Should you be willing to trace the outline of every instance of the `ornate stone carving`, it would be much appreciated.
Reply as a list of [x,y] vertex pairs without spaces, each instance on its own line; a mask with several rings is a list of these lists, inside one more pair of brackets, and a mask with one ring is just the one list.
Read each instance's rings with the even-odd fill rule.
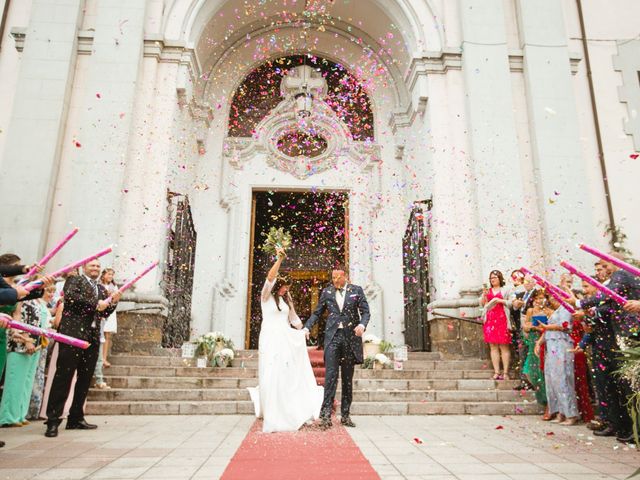
[[615,70],[620,71],[623,79],[623,85],[618,88],[618,94],[620,102],[627,104],[628,119],[624,122],[625,128],[625,132],[633,138],[634,146],[636,151],[640,151],[640,84],[639,80],[640,64],[640,40],[636,40],[630,41],[618,42],[618,55],[613,58]]
[[[295,68],[292,74],[282,81],[281,91],[285,97],[272,112],[259,123],[254,137],[228,137],[225,141],[223,154],[229,164],[237,170],[241,170],[246,162],[257,153],[264,153],[268,164],[274,168],[289,173],[300,180],[334,167],[338,159],[347,157],[365,169],[380,161],[380,150],[378,145],[367,142],[354,142],[348,128],[330,107],[320,99],[326,94],[326,81],[308,65]],[[312,156],[306,155],[291,156],[280,144],[281,139],[292,133],[299,132],[307,138],[314,137],[322,139],[326,144]],[[309,117],[301,118],[295,112],[295,95],[300,92],[303,84],[315,97]]]

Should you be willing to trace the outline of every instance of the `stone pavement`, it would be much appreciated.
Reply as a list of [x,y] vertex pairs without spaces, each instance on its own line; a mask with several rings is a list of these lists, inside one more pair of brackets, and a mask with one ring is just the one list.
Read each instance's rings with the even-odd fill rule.
[[[561,427],[544,423],[531,416],[502,417],[498,416],[363,416],[354,418],[359,427],[347,430],[384,480],[409,479],[447,480],[460,479],[496,480],[501,479],[534,480],[569,479],[625,479],[640,466],[640,451],[617,444],[613,439],[592,438],[585,427]],[[92,416],[89,420],[99,424],[99,430],[86,432],[61,430],[58,439],[43,438],[44,427],[40,422],[21,428],[0,429],[0,438],[8,444],[0,452],[0,480],[44,479],[53,480],[79,479],[210,480],[219,478],[253,422],[253,416]],[[300,477],[313,480],[308,471]]]
[[625,479],[640,466],[640,451],[618,444],[615,439],[592,437],[584,426],[564,427],[540,421],[536,416],[441,416],[387,417],[360,417],[355,420],[358,428],[349,430],[356,442],[383,480],[454,480],[496,480]]

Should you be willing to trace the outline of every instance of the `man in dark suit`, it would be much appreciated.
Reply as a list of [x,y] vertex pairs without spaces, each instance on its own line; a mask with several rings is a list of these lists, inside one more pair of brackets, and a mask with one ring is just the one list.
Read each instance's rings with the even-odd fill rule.
[[[602,319],[608,319],[617,345],[613,346],[617,350],[625,350],[629,341],[640,341],[640,317],[632,312],[621,308],[619,304],[601,293],[596,294],[579,300],[573,298],[569,301],[576,305],[578,309],[587,310],[594,308],[600,310]],[[633,421],[624,407],[632,393],[630,384],[623,379],[615,377],[614,381],[617,387],[608,393],[618,397],[619,408],[614,409],[615,413],[610,412],[609,418],[612,428],[597,433],[599,437],[616,434],[618,442],[629,443],[634,442],[632,433]],[[630,300],[640,299],[640,278],[608,262],[602,261],[601,263],[610,275],[607,287],[622,296]],[[618,356],[614,350],[609,352],[610,358],[610,372],[616,372],[620,366]],[[611,253],[618,258],[622,259],[619,253]]]
[[98,357],[100,338],[100,319],[108,317],[115,309],[120,294],[115,294],[111,303],[104,301],[109,295],[106,289],[99,284],[100,264],[99,260],[93,260],[83,267],[84,275],[70,276],[64,284],[64,298],[62,318],[58,332],[88,341],[91,345],[85,350],[59,343],[59,351],[55,374],[50,393],[47,411],[47,423],[46,437],[57,437],[58,428],[74,374],[77,373],[74,395],[65,429],[94,429],[98,426],[87,423],[84,417],[84,406]]
[[350,408],[352,401],[352,383],[355,364],[363,364],[363,357],[362,336],[367,326],[370,317],[369,308],[363,289],[359,286],[347,283],[347,275],[343,266],[332,269],[332,285],[325,288],[322,292],[315,310],[305,324],[306,333],[308,338],[310,330],[324,312],[328,310],[328,317],[326,321],[324,345],[325,377],[324,398],[320,413],[321,419],[321,427],[325,429],[331,427],[331,412],[337,388],[338,372],[339,367],[342,380],[341,418],[342,426],[356,427],[350,418]]

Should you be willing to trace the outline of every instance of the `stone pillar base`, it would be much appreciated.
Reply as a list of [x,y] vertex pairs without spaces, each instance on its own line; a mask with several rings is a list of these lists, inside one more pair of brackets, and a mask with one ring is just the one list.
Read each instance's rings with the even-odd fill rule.
[[155,355],[162,347],[163,330],[167,317],[167,300],[163,297],[155,295],[145,296],[132,294],[123,298],[118,307],[117,315],[118,331],[113,337],[111,352],[115,354]]
[[430,331],[432,351],[441,352],[445,358],[465,357],[470,358],[484,359],[488,358],[488,348],[484,341],[482,324],[473,322],[481,314],[478,305],[478,301],[481,291],[471,290],[460,291],[461,298],[448,300],[439,300],[432,302],[429,306]]

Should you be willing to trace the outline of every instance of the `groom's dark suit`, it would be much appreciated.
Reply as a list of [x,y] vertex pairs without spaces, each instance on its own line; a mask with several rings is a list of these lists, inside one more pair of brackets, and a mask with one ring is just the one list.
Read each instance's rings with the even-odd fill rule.
[[337,387],[338,370],[341,366],[342,388],[341,413],[343,418],[349,417],[350,407],[352,400],[352,382],[355,364],[361,364],[363,360],[363,350],[361,337],[356,336],[354,330],[359,325],[366,327],[370,318],[369,307],[363,289],[359,286],[347,284],[344,289],[344,302],[342,310],[336,298],[337,290],[333,285],[328,287],[323,290],[316,308],[306,323],[305,328],[310,330],[326,310],[329,314],[326,323],[324,345],[325,376],[324,397],[321,413],[322,418],[330,418],[333,403]]

